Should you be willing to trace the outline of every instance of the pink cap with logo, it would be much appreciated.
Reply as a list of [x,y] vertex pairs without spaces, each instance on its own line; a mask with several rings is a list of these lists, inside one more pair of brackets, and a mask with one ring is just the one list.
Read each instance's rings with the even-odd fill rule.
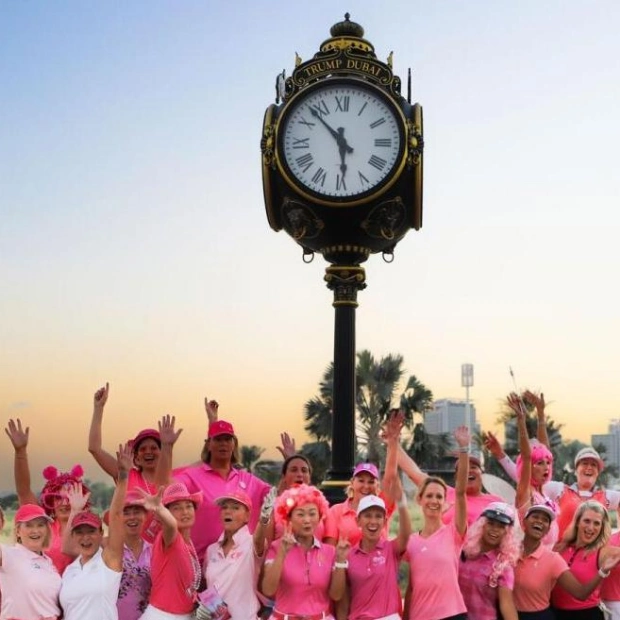
[[372,463],[359,463],[355,468],[353,472],[353,477],[354,477],[362,473],[368,473],[372,476],[378,480],[380,476],[379,477],[379,472],[377,466]]
[[234,436],[235,434],[234,429],[231,423],[223,420],[219,420],[210,424],[208,431],[208,438],[213,438],[222,435],[229,435]]
[[96,514],[90,511],[84,511],[77,514],[74,518],[71,525],[71,531],[82,525],[86,525],[92,527],[96,529],[101,529],[102,525],[102,521],[100,517]]

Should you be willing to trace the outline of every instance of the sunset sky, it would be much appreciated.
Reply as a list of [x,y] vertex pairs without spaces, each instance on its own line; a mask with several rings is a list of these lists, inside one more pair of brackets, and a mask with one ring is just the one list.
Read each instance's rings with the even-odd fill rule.
[[[620,4],[615,0],[384,1],[245,2],[223,1],[43,2],[2,2],[0,50],[0,422],[19,417],[30,426],[33,485],[41,487],[41,469],[50,463],[66,470],[79,461],[91,479],[104,479],[86,450],[93,392],[108,380],[112,385],[103,434],[109,449],[167,413],[175,414],[184,430],[177,448],[178,464],[198,458],[205,430],[203,396],[219,400],[221,416],[234,422],[241,442],[262,445],[273,458],[280,429],[304,441],[302,411],[333,354],[333,310],[320,256],[306,266],[293,239],[268,227],[263,201],[259,144],[265,107],[274,102],[276,73],[293,71],[295,52],[307,61],[349,10],[382,61],[394,50],[394,71],[406,82],[408,66],[413,70],[413,99],[424,106],[425,134],[424,228],[409,233],[397,247],[392,265],[375,255],[365,264],[368,288],[359,295],[357,347],[379,355],[402,353],[408,374],[414,374],[439,397],[464,398],[459,366],[466,361],[475,365],[475,385],[470,392],[483,427],[493,429],[500,399],[511,389],[510,365],[520,387],[544,390],[552,417],[565,424],[564,437],[586,441],[620,414],[618,298],[620,178],[618,167],[620,80]],[[0,490],[12,487],[12,448],[5,437],[0,452]]]

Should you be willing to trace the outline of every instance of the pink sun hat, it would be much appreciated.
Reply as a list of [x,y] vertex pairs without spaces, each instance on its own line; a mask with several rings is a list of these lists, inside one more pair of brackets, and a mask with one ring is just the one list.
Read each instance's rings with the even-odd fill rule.
[[164,491],[162,501],[163,505],[167,507],[174,502],[187,500],[190,501],[197,507],[202,503],[203,495],[201,491],[192,494],[188,490],[185,484],[181,482],[173,482],[172,484],[168,485]]

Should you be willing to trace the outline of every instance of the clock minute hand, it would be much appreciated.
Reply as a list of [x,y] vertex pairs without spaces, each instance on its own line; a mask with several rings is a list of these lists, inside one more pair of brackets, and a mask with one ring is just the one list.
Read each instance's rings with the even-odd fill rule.
[[323,124],[328,130],[334,138],[339,145],[339,136],[338,132],[333,129],[330,125],[326,123],[319,112],[315,108],[310,108],[311,114]]
[[346,154],[353,152],[353,148],[348,144],[344,134],[345,129],[342,127],[338,128],[337,142],[339,149],[339,151],[341,162],[340,168],[343,179],[347,170],[347,166],[345,162]]

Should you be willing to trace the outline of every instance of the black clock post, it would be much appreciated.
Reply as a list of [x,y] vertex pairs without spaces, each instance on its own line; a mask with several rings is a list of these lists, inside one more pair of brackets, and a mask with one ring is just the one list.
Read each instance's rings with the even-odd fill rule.
[[283,229],[301,246],[305,263],[319,253],[331,264],[326,269],[325,281],[333,294],[335,313],[332,463],[322,488],[331,503],[344,501],[343,489],[351,478],[355,455],[355,366],[356,362],[355,325],[358,291],[365,289],[365,272],[361,264],[372,254],[381,252],[388,263],[392,261],[395,246],[411,228],[418,230],[422,225],[423,144],[422,107],[411,103],[411,81],[409,76],[406,98],[401,95],[401,80],[392,72],[392,53],[384,63],[376,58],[373,45],[363,37],[365,31],[346,14],[344,21],[335,24],[313,59],[303,62],[296,56],[296,67],[288,78],[283,72],[276,80],[276,102],[266,109],[261,144],[264,197],[269,224],[276,231]]

